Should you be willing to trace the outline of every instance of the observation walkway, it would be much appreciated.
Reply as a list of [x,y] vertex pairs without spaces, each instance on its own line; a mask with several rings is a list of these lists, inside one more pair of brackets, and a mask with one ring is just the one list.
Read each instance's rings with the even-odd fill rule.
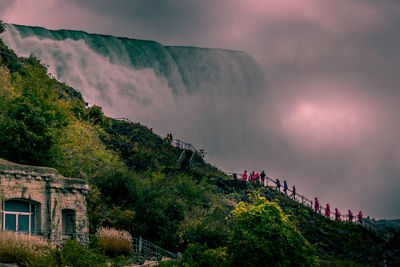
[[[353,220],[350,219],[348,214],[340,214],[341,221],[356,223],[361,225],[367,229],[373,232],[382,236],[385,240],[389,240],[394,234],[381,228],[377,226],[369,220],[369,218],[363,216],[362,222],[358,222],[357,214],[353,216]],[[293,195],[293,191],[289,188],[287,188],[287,195],[297,202],[314,210],[313,204],[315,203],[312,200],[301,194],[297,193],[297,189],[295,195]],[[191,159],[191,161],[193,157],[198,151],[194,146],[189,143],[184,142],[180,140],[173,140],[170,144],[175,147],[183,149],[182,153],[178,161],[179,162],[184,156],[185,151],[192,151],[193,153]],[[270,177],[266,176],[264,180],[263,186],[268,187],[277,190],[277,185],[275,180]],[[315,212],[325,217],[325,208],[320,204],[319,210]],[[336,220],[334,211],[330,210],[330,214],[329,219]],[[228,172],[223,172],[231,177],[235,174],[241,176],[240,173]],[[237,177],[238,181],[243,179],[241,177]],[[261,179],[257,182],[261,183]],[[282,183],[279,187],[283,187]],[[252,181],[246,181],[250,183]]]
[[[352,223],[356,223],[377,234],[380,234],[385,240],[389,240],[393,235],[393,234],[378,227],[365,217],[362,218],[362,222],[358,221],[357,215],[353,216],[353,220],[350,220],[348,214],[340,214],[340,221],[350,222]],[[295,201],[305,206],[310,208],[314,211],[322,216],[327,217],[325,214],[326,209],[320,204],[319,210],[316,211],[313,206],[314,202],[305,196],[296,192],[294,196],[292,191],[288,186],[286,195],[291,198]],[[266,176],[264,180],[263,186],[268,187],[277,191],[284,193],[283,190],[281,192],[280,188],[283,187],[281,183],[278,190],[276,181],[270,177]],[[330,214],[329,219],[336,220],[335,213],[330,210]],[[237,173],[231,172],[223,172],[226,174],[233,177]],[[262,184],[261,177],[256,183]],[[244,180],[240,177],[237,177],[238,180]],[[246,182],[251,183],[253,182],[247,180]]]

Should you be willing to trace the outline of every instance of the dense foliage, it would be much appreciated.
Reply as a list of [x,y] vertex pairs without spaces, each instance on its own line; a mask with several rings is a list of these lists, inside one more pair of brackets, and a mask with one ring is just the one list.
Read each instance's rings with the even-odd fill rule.
[[167,266],[274,266],[317,266],[317,258],[315,255],[315,248],[311,246],[283,213],[280,207],[275,202],[269,202],[263,197],[257,194],[251,197],[250,203],[240,202],[236,208],[231,212],[230,221],[232,225],[232,229],[226,246],[219,247],[214,249],[208,247],[206,244],[202,245],[198,243],[189,245],[182,258],[178,261],[165,264]]
[[32,60],[32,64],[27,66],[24,76],[16,75],[13,76],[13,82],[11,82],[11,76],[4,66],[0,68],[0,78],[6,89],[0,92],[0,97],[1,101],[0,108],[1,112],[0,129],[1,134],[0,139],[1,155],[10,160],[22,163],[29,164],[43,165],[51,160],[53,155],[51,150],[56,142],[62,128],[68,125],[69,110],[65,102],[58,99],[53,89],[55,81],[48,78],[46,70],[38,63]]
[[275,203],[269,202],[263,197],[253,195],[251,203],[240,202],[237,208],[232,212],[234,224],[233,231],[228,247],[228,252],[232,262],[233,266],[315,266],[317,262],[314,249],[295,228],[295,227],[283,213],[280,207]]
[[[275,266],[310,265],[315,263],[315,253],[328,257],[346,258],[362,262],[379,260],[379,246],[383,241],[361,227],[333,222],[317,216],[310,210],[271,189],[260,189],[260,197],[251,200],[247,194],[259,191],[259,186],[231,180],[224,174],[204,161],[200,155],[196,155],[194,164],[189,165],[187,158],[177,165],[177,161],[182,150],[171,146],[162,138],[140,124],[107,118],[99,106],[87,107],[80,94],[72,88],[47,75],[47,70],[36,58],[19,58],[0,41],[0,157],[19,163],[53,167],[64,175],[88,180],[92,191],[87,197],[91,232],[100,227],[111,227],[129,231],[132,236],[141,236],[171,251],[185,251],[181,260],[169,264],[180,266],[261,266],[263,261]],[[91,265],[92,260],[100,266],[108,261],[103,254],[70,241],[62,252],[64,263],[73,266]],[[4,26],[0,24],[0,32]]]

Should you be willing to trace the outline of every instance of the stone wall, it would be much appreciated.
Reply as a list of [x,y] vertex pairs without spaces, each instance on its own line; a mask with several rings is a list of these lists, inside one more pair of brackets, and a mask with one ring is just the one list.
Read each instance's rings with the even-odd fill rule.
[[[13,163],[0,159],[0,199],[2,204],[0,207],[0,223],[1,229],[4,229],[3,211],[5,201],[10,200],[20,200],[35,204],[35,234],[43,235],[47,238],[53,240],[62,240],[68,237],[78,238],[82,241],[87,238],[89,231],[86,203],[85,197],[89,191],[88,183],[84,180],[63,177],[54,169],[50,168],[21,165]],[[74,214],[74,220],[73,224],[74,233],[68,236],[62,234],[63,230],[63,210]]]

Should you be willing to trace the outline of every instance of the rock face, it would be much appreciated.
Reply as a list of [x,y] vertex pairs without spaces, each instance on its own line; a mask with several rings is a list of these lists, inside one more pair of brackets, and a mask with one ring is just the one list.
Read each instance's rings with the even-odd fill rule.
[[86,181],[78,179],[68,178],[61,176],[55,169],[42,167],[36,167],[17,164],[0,159],[0,199],[2,204],[0,207],[0,229],[22,232],[33,234],[41,235],[52,242],[61,242],[68,238],[76,239],[81,242],[87,242],[89,230],[85,195],[89,192],[89,187]]

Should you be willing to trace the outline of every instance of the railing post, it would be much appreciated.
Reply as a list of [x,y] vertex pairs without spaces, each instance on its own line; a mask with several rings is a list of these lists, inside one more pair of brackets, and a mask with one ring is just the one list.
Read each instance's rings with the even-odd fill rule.
[[141,235],[139,238],[139,252],[140,254],[142,250],[142,246],[143,242]]
[[302,200],[302,204],[304,204],[304,198],[303,194],[301,198]]

